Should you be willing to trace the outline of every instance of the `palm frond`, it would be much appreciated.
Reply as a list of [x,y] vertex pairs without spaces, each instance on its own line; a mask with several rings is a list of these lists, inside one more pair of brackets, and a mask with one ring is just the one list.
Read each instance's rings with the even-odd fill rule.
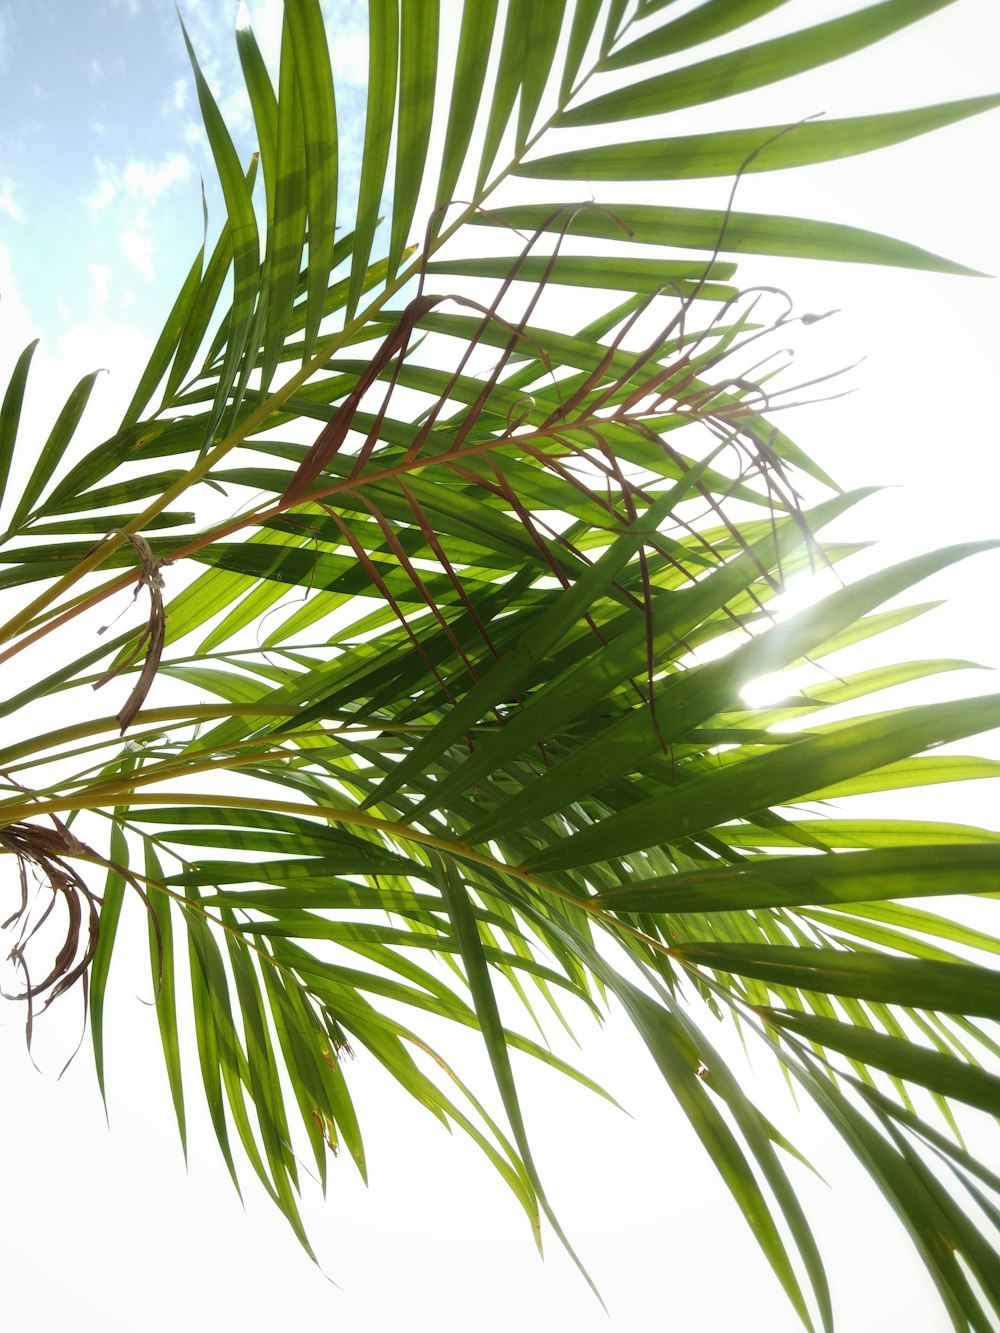
[[[807,1093],[864,1163],[913,1237],[957,1328],[986,1328],[1000,1306],[997,1250],[926,1163],[936,1156],[994,1219],[997,1177],[915,1111],[914,1087],[956,1128],[951,1102],[997,1111],[995,937],[910,900],[996,891],[998,835],[954,823],[819,816],[802,803],[997,773],[995,762],[926,752],[1000,725],[1000,695],[877,711],[880,690],[969,665],[949,656],[836,674],[771,706],[748,705],[745,686],[876,637],[929,608],[891,604],[923,579],[998,543],[966,543],[842,584],[838,570],[859,547],[818,535],[869,492],[844,492],[776,422],[778,413],[824,385],[782,385],[767,339],[814,320],[777,289],[741,290],[733,255],[782,255],[970,274],[965,266],[870,231],[733,207],[740,177],[870,152],[1000,106],[996,96],[876,115],[688,133],[691,110],[845,57],[943,6],[890,0],[794,33],[699,59],[697,48],[778,6],[708,0],[675,19],[666,4],[465,4],[453,52],[438,4],[371,0],[364,159],[351,162],[319,3],[286,6],[278,69],[270,72],[249,29],[236,38],[259,149],[244,162],[184,33],[226,215],[213,250],[202,241],[117,433],[80,457],[70,447],[96,376],[74,389],[11,507],[0,587],[36,586],[3,627],[4,661],[133,586],[150,590],[150,620],[41,678],[6,703],[1,849],[38,866],[75,915],[56,965],[29,997],[90,977],[92,1038],[103,1092],[103,1012],[125,886],[145,897],[166,1081],[184,1142],[196,1069],[221,1153],[238,1182],[236,1145],[310,1254],[299,1206],[301,1141],[323,1181],[338,1146],[366,1171],[346,1057],[362,1047],[427,1111],[467,1132],[501,1173],[539,1236],[543,1214],[569,1247],[544,1193],[509,1054],[516,1049],[602,1091],[506,1017],[624,1012],[714,1162],[806,1328],[834,1326],[823,1261],[778,1148],[796,1154],[708,1037],[706,1016],[725,1013]],[[481,1033],[506,1121],[503,1125],[418,1029],[425,1015]],[[16,437],[33,344],[17,360],[0,414],[0,473],[30,448]],[[735,177],[728,205],[715,210],[659,203],[673,180]],[[773,604],[797,571],[831,571],[840,586],[791,618]],[[21,709],[70,691],[86,714],[42,733]],[[139,675],[118,717],[94,716],[89,687],[116,687]],[[71,836],[63,817],[93,827],[107,854]],[[87,883],[77,859],[104,872],[102,910]],[[614,182],[606,201],[576,198],[582,182]],[[197,1053],[186,1050],[178,1009],[191,1006]],[[823,720],[824,708],[850,703],[850,719]]]

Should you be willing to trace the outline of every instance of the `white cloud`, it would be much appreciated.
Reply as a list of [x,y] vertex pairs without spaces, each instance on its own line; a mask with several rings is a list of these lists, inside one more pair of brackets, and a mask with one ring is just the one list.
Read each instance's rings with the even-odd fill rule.
[[149,281],[155,277],[155,267],[152,261],[154,243],[150,236],[134,227],[128,227],[120,234],[119,239],[122,252],[136,270]]
[[[150,162],[132,158],[121,168],[100,157],[95,158],[97,186],[83,201],[91,217],[105,218],[105,230],[112,235],[117,233],[120,250],[132,267],[148,281],[154,279],[156,271],[153,258],[157,248],[149,216],[163,195],[176,185],[185,182],[193,173],[192,161],[184,153],[170,152],[160,161]],[[110,274],[106,263],[96,263],[89,268],[97,299],[102,303],[107,299]]]
[[[111,319],[104,309],[85,321],[75,322],[69,306],[60,298],[56,298],[57,321],[48,320],[49,333],[40,328],[19,291],[16,273],[7,248],[0,242],[0,289],[3,317],[0,321],[0,365],[9,368],[30,340],[42,337],[32,362],[19,432],[19,447],[14,460],[12,495],[26,476],[31,460],[30,440],[47,436],[55,411],[82,376],[102,365],[109,368],[109,375],[100,377],[81,427],[81,443],[94,444],[116,428],[151,351],[151,334],[136,325]],[[94,270],[107,266],[93,265],[90,276],[97,286]]]
[[98,303],[105,304],[109,298],[112,273],[110,265],[103,263],[88,264],[88,271]]
[[88,81],[91,85],[98,85],[115,76],[124,73],[126,66],[125,61],[120,52],[110,52],[105,48],[102,55],[93,54],[84,61],[83,68]]
[[118,190],[112,180],[105,176],[100,180],[97,188],[91,195],[85,196],[84,203],[91,215],[95,215],[105,210],[117,196]]
[[252,123],[252,111],[249,96],[245,87],[241,86],[227,96],[217,99],[220,112],[232,135],[237,136],[242,132],[248,130]]
[[24,218],[24,212],[23,208],[14,197],[13,188],[13,183],[9,177],[4,177],[0,182],[0,213],[5,214],[16,222],[22,222]]
[[0,321],[0,362],[6,366],[11,365],[27,342],[38,335],[39,331],[30,316],[21,298],[7,247],[0,241],[0,297],[2,301],[3,317]]
[[122,174],[125,186],[131,196],[141,199],[144,204],[153,205],[165,191],[175,184],[188,179],[192,171],[192,164],[187,155],[171,151],[160,164],[151,165],[137,159],[129,159]]
[[175,110],[182,110],[185,106],[187,102],[188,92],[188,80],[185,78],[179,78],[174,81],[172,96],[172,104]]
[[331,62],[335,79],[357,84],[363,84],[367,81],[369,50],[369,40],[366,32],[355,32],[333,42],[330,50]]
[[281,0],[254,0],[250,7],[252,28],[265,62],[273,69],[277,69],[280,58],[280,46],[283,17],[283,8]]

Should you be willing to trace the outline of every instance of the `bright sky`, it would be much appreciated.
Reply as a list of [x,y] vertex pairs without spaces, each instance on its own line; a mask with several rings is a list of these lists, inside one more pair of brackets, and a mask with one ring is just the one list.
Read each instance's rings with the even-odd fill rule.
[[[553,1078],[523,1076],[528,1125],[555,1206],[612,1309],[608,1321],[551,1240],[546,1265],[538,1263],[518,1210],[478,1155],[358,1064],[358,1099],[367,1116],[372,1188],[366,1193],[347,1162],[335,1169],[330,1200],[307,1203],[307,1222],[335,1288],[314,1270],[248,1177],[244,1215],[200,1119],[189,1174],[184,1173],[149,1009],[148,971],[142,959],[124,959],[108,1033],[111,1134],[107,1132],[86,1049],[60,1083],[54,1056],[37,1075],[24,1055],[21,1011],[0,1006],[0,1061],[5,1072],[5,1200],[0,1229],[7,1317],[47,1330],[75,1321],[113,1333],[225,1325],[250,1331],[278,1326],[501,1331],[571,1325],[581,1333],[652,1326],[709,1333],[733,1327],[779,1333],[799,1326],[631,1032],[612,1019],[602,1036],[581,1020],[582,1065],[620,1097],[636,1121]],[[41,332],[33,412],[51,421],[46,383],[65,391],[86,371],[105,365],[93,408],[107,419],[130,390],[201,238],[200,176],[213,177],[176,16],[169,0],[13,0],[0,6],[0,381],[28,339]],[[784,283],[802,309],[842,308],[843,315],[802,334],[800,362],[824,370],[868,357],[848,378],[857,395],[803,412],[785,426],[842,482],[900,484],[849,521],[850,534],[881,539],[874,560],[884,563],[930,545],[998,535],[1000,476],[996,412],[1000,345],[996,282],[767,261],[741,266],[741,279]],[[886,231],[988,272],[1000,273],[995,172],[999,139],[997,114],[869,158],[745,181],[739,206],[830,218]],[[849,115],[995,91],[1000,11],[994,0],[961,0],[888,44],[795,81],[773,102],[757,94],[751,114],[763,124],[824,110]],[[801,1177],[847,1333],[894,1328],[936,1333],[945,1326],[928,1282],[873,1192],[842,1199]],[[959,656],[1000,666],[995,607],[1000,559],[992,556],[919,590],[921,597],[949,596],[953,605],[903,632],[894,656]],[[233,53],[234,0],[181,0],[180,7],[230,126],[249,149],[250,120]],[[363,92],[357,81],[365,5],[337,0],[334,55],[349,152],[359,151]],[[926,788],[891,811],[993,824],[997,815],[981,794]],[[808,1117],[799,1140],[835,1186],[854,1179],[852,1164]],[[843,2],[793,2],[759,25],[760,36],[854,7]],[[265,56],[276,49],[275,4],[249,4]],[[697,126],[729,125],[745,114],[733,101],[707,109]],[[484,1060],[451,1037],[448,1047],[489,1085]],[[996,689],[980,674],[945,678],[942,689]],[[721,185],[691,187],[718,205]],[[210,188],[213,233],[221,212]],[[918,697],[900,690],[884,706]],[[782,1098],[765,1077],[763,1096]]]

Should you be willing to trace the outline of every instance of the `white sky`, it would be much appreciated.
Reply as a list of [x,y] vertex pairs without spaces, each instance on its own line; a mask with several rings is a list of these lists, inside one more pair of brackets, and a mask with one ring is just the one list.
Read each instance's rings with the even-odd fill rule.
[[[643,1327],[783,1333],[799,1326],[740,1219],[630,1030],[614,1017],[601,1035],[581,1017],[579,1063],[623,1101],[634,1120],[554,1077],[523,1070],[522,1087],[530,1134],[555,1208],[606,1298],[612,1317],[603,1315],[551,1237],[540,1265],[521,1214],[490,1166],[361,1062],[352,1070],[373,1178],[367,1193],[347,1162],[334,1167],[329,1201],[307,1200],[306,1221],[335,1289],[313,1268],[247,1173],[244,1215],[198,1110],[197,1072],[188,1081],[195,1150],[185,1176],[150,1011],[148,972],[142,957],[123,960],[108,1019],[109,1136],[86,1049],[59,1083],[56,1047],[72,1033],[77,1014],[57,1015],[40,1076],[24,1055],[20,1010],[0,1006],[0,1059],[8,1080],[3,1115],[5,1190],[0,1237],[7,1317],[48,1331],[73,1321],[114,1333],[216,1325],[251,1330],[283,1326],[437,1330],[547,1328],[557,1321],[583,1333]],[[37,381],[67,384],[99,364],[112,372],[99,386],[105,404],[127,392],[200,238],[199,171],[207,171],[173,7],[162,0],[39,0],[0,6],[0,343],[5,368],[36,330],[44,334]],[[842,308],[838,321],[803,332],[799,360],[826,368],[866,356],[853,397],[802,412],[787,424],[794,437],[845,485],[886,480],[899,485],[840,528],[881,542],[873,559],[883,563],[936,544],[997,535],[1000,491],[996,413],[999,344],[996,282],[767,260],[741,265],[740,278],[786,284],[800,309]],[[994,274],[1000,271],[996,186],[997,114],[867,158],[744,182],[738,206],[836,219],[885,231]],[[777,98],[744,99],[758,124],[823,110],[844,114],[921,104],[995,90],[1000,10],[993,0],[963,0],[883,46],[795,81]],[[835,1188],[802,1181],[846,1333],[898,1328],[935,1333],[947,1324],[905,1238],[822,1126],[806,1116],[797,1139]],[[954,655],[1000,666],[996,609],[1000,559],[992,555],[920,588],[918,597],[949,596],[952,606],[912,625],[884,649],[897,657]],[[229,4],[181,4],[228,114],[245,125],[246,110],[224,55]],[[875,809],[996,825],[995,795],[932,787]],[[846,11],[845,3],[794,4],[772,16],[762,33]],[[475,1046],[452,1036],[445,1046],[486,1089],[489,1075]],[[696,125],[732,124],[751,115],[730,101],[708,109]],[[944,678],[943,689],[996,689],[983,674]],[[933,680],[885,701],[933,697]],[[713,181],[690,190],[717,203],[725,187]],[[783,1093],[765,1077],[761,1094],[780,1106]],[[1000,753],[995,738],[961,748]],[[996,1168],[1000,1153],[981,1133]]]

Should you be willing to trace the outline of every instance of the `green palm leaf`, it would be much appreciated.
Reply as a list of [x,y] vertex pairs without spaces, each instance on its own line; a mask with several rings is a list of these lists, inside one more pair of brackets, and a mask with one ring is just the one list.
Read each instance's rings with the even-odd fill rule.
[[[987,1328],[997,1307],[1000,1257],[973,1212],[997,1219],[1000,1181],[962,1146],[952,1102],[997,1111],[995,934],[908,900],[997,893],[998,834],[945,819],[875,819],[853,809],[824,818],[803,803],[997,774],[996,761],[927,751],[1000,725],[1000,695],[875,710],[875,693],[969,666],[951,653],[835,673],[826,660],[930,609],[891,603],[914,583],[996,543],[966,543],[846,583],[790,618],[775,603],[796,574],[839,571],[860,545],[817,535],[870,492],[844,492],[776,422],[807,386],[789,387],[766,353],[802,316],[773,289],[743,293],[733,257],[754,254],[973,273],[906,242],[828,221],[670,203],[673,181],[807,167],[892,145],[1000,106],[998,96],[833,120],[699,129],[697,109],[845,58],[944,6],[889,0],[762,42],[739,33],[781,0],[705,0],[677,18],[668,3],[404,3],[370,0],[365,130],[353,126],[318,2],[287,4],[275,72],[247,27],[236,38],[257,147],[247,167],[184,32],[224,211],[218,239],[191,264],[116,433],[81,455],[71,448],[97,372],[77,385],[40,450],[19,429],[33,343],[18,358],[0,412],[0,475],[21,482],[0,554],[0,588],[34,585],[0,630],[6,658],[133,587],[148,618],[10,695],[1,770],[0,849],[65,903],[69,932],[46,976],[15,946],[31,1003],[90,976],[92,1041],[103,1095],[108,981],[128,887],[145,899],[166,1086],[184,1142],[197,1080],[233,1183],[245,1158],[310,1255],[299,1199],[303,1143],[324,1183],[338,1146],[367,1172],[347,1054],[362,1047],[421,1107],[480,1146],[540,1235],[542,1215],[568,1247],[534,1158],[511,1050],[603,1091],[510,1019],[619,1009],[636,1028],[806,1328],[835,1326],[827,1278],[807,1216],[776,1148],[800,1156],[704,1031],[706,1013],[725,1014],[813,1100],[868,1170],[911,1235],[957,1328]],[[424,1027],[480,1033],[504,1122],[426,1038]],[[745,686],[810,664],[826,677],[765,708],[747,703]],[[66,694],[79,714],[38,727],[27,708]],[[613,202],[574,202],[568,182],[616,182]],[[136,673],[126,709],[92,709],[91,686],[118,691]],[[927,1154],[953,1170],[974,1211],[942,1187]],[[945,1134],[916,1114],[912,1087],[944,1116]],[[700,57],[697,48],[730,33],[737,48]],[[183,702],[161,707],[151,693],[170,684]],[[187,977],[179,969],[177,923],[187,936]]]

